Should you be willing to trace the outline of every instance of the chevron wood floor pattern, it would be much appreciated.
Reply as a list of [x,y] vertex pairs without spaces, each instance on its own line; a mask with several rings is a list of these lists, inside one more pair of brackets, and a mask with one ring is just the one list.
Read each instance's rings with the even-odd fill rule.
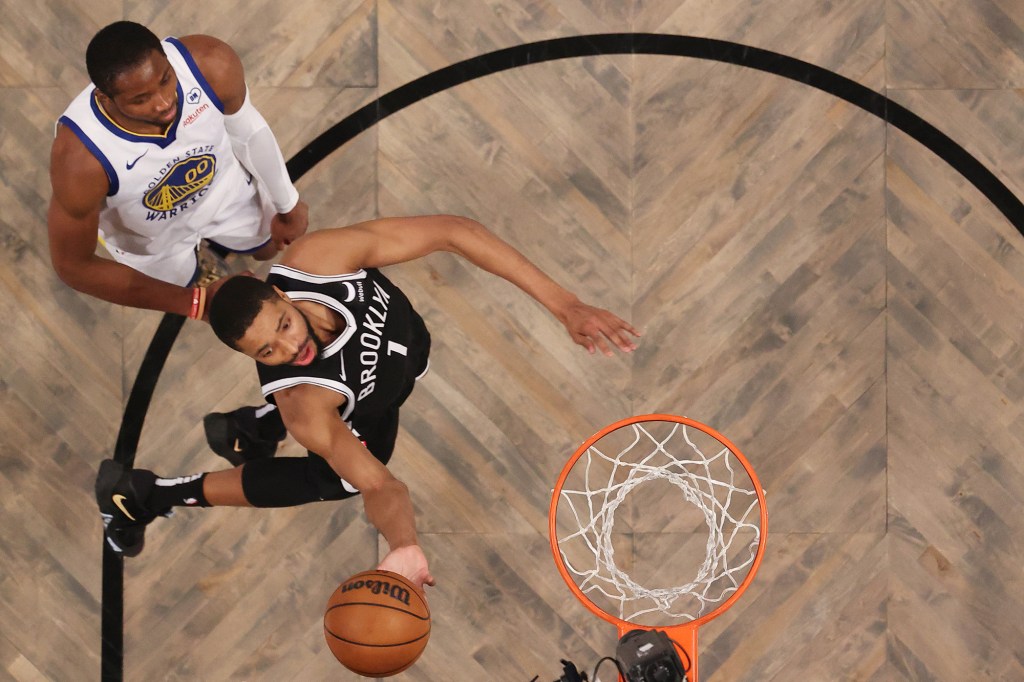
[[[436,256],[389,271],[423,313],[434,336],[432,368],[404,408],[394,471],[412,488],[421,536],[439,585],[428,593],[435,625],[425,655],[399,680],[555,680],[565,657],[588,669],[615,647],[614,631],[584,611],[561,582],[547,547],[547,508],[554,477],[576,445],[600,427],[630,414],[668,410],[708,422],[745,449],[767,490],[771,520],[766,560],[746,597],[700,632],[703,680],[1023,680],[1024,532],[1016,513],[1024,494],[1024,237],[963,177],[910,137],[850,104],[786,79],[720,63],[670,57],[617,55],[557,61],[506,71],[437,94],[393,115],[332,155],[298,183],[318,228],[380,216],[449,212],[478,218],[586,300],[621,313],[645,332],[632,357],[591,357],[570,343],[558,323],[520,292],[452,257]],[[100,527],[91,490],[98,462],[111,453],[123,404],[160,315],[117,308],[70,291],[51,273],[45,229],[52,122],[86,81],[81,55],[94,31],[119,17],[142,21],[161,34],[211,33],[230,41],[242,55],[252,92],[288,157],[345,115],[421,75],[491,50],[559,36],[625,31],[674,33],[736,41],[804,59],[884,93],[947,133],[1024,198],[1024,33],[1020,4],[996,0],[786,0],[768,5],[737,0],[488,0],[482,3],[379,0],[170,3],[100,0],[4,1],[0,35],[0,317],[0,510],[0,680],[81,680],[99,676]],[[337,665],[322,640],[324,602],[341,578],[373,566],[385,548],[355,502],[276,510],[188,510],[152,524],[144,554],[126,563],[126,680],[357,680]],[[136,461],[165,475],[221,468],[202,440],[201,416],[259,399],[252,364],[220,346],[206,326],[187,324],[164,370]],[[290,440],[283,455],[303,454]],[[666,534],[665,557],[677,550]]]

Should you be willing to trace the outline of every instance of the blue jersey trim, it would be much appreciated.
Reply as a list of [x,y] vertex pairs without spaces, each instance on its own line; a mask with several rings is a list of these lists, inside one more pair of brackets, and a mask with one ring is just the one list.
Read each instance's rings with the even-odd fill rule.
[[108,189],[107,196],[112,196],[116,194],[119,189],[119,181],[115,170],[107,158],[102,152],[81,128],[69,118],[65,116],[61,116],[59,122],[73,132],[85,146],[90,153],[99,161],[107,176],[108,180]]
[[272,237],[267,239],[262,243],[255,247],[248,249],[232,249],[217,242],[212,238],[208,238],[207,241],[211,242],[224,249],[230,252],[240,254],[251,254],[261,249],[272,241]]
[[195,78],[217,109],[222,113],[224,112],[223,104],[200,70],[193,57],[185,45],[179,39],[172,37],[168,37],[164,40],[174,46],[180,53]]
[[90,99],[90,104],[94,114],[99,122],[110,132],[117,137],[128,141],[155,144],[164,149],[176,141],[176,133],[182,114],[183,91],[179,80],[176,84],[176,89],[178,102],[176,115],[174,120],[168,127],[165,134],[137,134],[120,127],[100,108],[94,92]]

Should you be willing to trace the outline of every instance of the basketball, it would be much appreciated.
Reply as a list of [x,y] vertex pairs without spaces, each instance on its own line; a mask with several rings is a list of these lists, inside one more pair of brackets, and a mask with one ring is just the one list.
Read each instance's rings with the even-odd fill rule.
[[429,608],[421,591],[402,575],[387,571],[373,570],[359,573],[342,582],[329,599],[324,618],[324,631],[327,644],[339,662],[353,672],[368,677],[384,677],[396,674],[410,667],[421,655],[427,643],[431,627]]

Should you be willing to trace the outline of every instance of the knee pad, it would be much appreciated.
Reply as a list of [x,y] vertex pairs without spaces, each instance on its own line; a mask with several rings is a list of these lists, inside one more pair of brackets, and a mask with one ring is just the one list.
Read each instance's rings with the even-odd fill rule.
[[343,481],[324,458],[310,451],[306,459],[310,462],[308,472],[311,481],[317,488],[320,499],[325,500],[335,500],[346,499],[359,494],[357,490],[350,485],[346,488],[347,482]]
[[321,456],[310,453],[309,457],[301,458],[286,457],[254,460],[246,463],[242,471],[242,486],[245,497],[255,508],[275,508],[301,505],[316,501],[344,499],[358,494],[345,489],[339,477]]

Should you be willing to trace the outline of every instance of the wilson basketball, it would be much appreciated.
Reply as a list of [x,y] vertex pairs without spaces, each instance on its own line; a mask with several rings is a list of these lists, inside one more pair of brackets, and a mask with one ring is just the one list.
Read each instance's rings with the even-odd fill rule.
[[419,658],[427,643],[431,627],[429,608],[421,591],[403,576],[393,572],[374,570],[359,573],[341,583],[329,599],[324,619],[324,630],[327,644],[339,662],[353,672],[368,677],[386,677],[405,670]]

